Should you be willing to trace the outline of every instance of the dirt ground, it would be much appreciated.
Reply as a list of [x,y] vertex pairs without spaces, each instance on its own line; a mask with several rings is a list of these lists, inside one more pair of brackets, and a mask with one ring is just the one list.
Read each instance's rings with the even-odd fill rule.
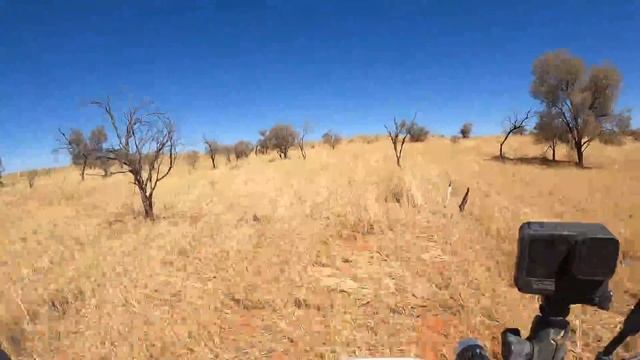
[[[81,184],[77,169],[67,168],[39,176],[32,190],[25,179],[10,175],[0,193],[0,343],[14,359],[78,359],[214,358],[331,359],[347,356],[414,356],[427,359],[452,358],[455,343],[463,337],[478,336],[498,358],[500,330],[506,326],[527,329],[537,310],[536,297],[519,294],[512,284],[518,226],[526,220],[572,220],[604,223],[622,241],[622,257],[612,285],[616,295],[611,313],[575,305],[570,318],[574,331],[569,358],[589,358],[611,338],[628,307],[637,300],[640,275],[640,142],[612,148],[595,143],[585,154],[589,169],[578,169],[563,161],[555,165],[535,160],[545,148],[525,136],[514,136],[505,147],[506,154],[517,161],[497,162],[498,137],[473,138],[455,143],[439,137],[406,146],[402,169],[397,169],[388,139],[353,139],[332,150],[320,144],[309,150],[306,162],[295,152],[291,160],[281,161],[274,155],[255,157],[213,169],[204,155],[194,170],[181,161],[170,177],[159,185],[156,202],[158,221],[152,224],[141,220],[139,198],[126,175],[90,176]],[[471,192],[466,210],[462,215],[456,207],[468,186]],[[454,185],[450,203],[444,204],[449,180]],[[561,159],[570,159],[570,152],[562,150]]]

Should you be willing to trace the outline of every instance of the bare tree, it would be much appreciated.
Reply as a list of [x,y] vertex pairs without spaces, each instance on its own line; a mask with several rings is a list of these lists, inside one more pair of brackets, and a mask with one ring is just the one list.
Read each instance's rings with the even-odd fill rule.
[[540,101],[544,106],[545,110],[557,113],[566,128],[571,140],[571,145],[576,150],[577,165],[584,168],[584,153],[593,141],[601,135],[607,123],[615,122],[620,115],[614,112],[614,107],[620,88],[622,77],[616,68],[611,65],[593,66],[588,70],[582,60],[563,50],[545,53],[534,61],[532,72],[534,76],[530,91],[532,97]]
[[559,143],[565,143],[569,142],[569,136],[566,128],[562,122],[559,114],[552,110],[544,110],[538,113],[538,119],[533,130],[533,135],[536,142],[547,144],[547,150],[550,149],[552,153],[552,161],[556,161],[556,150]]
[[195,169],[200,156],[200,152],[194,150],[188,152],[184,155],[185,157],[185,161],[187,164],[191,169]]
[[298,145],[302,156],[305,161],[307,157],[304,141],[306,136],[312,131],[312,127],[310,123],[309,122],[305,122],[301,129],[300,136],[298,140]]
[[530,108],[526,113],[522,115],[515,112],[510,116],[506,118],[503,125],[504,131],[505,136],[500,144],[499,153],[501,159],[504,159],[503,151],[503,147],[510,135],[519,131],[525,130],[528,124],[527,123],[533,114],[532,110]]
[[287,159],[288,157],[289,149],[295,145],[299,136],[297,131],[295,131],[291,125],[281,124],[277,124],[271,128],[266,136],[266,140],[269,147],[276,150],[278,154],[281,159]]
[[405,120],[401,120],[399,123],[395,117],[393,121],[394,125],[393,129],[389,129],[385,124],[385,128],[392,143],[396,160],[397,167],[401,167],[401,159],[403,150],[406,140],[409,135],[409,130],[415,123],[415,118],[418,114],[416,112],[412,121],[408,122]]
[[331,130],[328,131],[322,135],[322,139],[323,143],[328,145],[330,146],[332,150],[334,150],[336,146],[340,144],[343,140],[341,136]]
[[216,157],[222,150],[222,146],[219,144],[214,140],[209,140],[205,138],[203,140],[205,144],[205,151],[208,155],[210,158],[212,165],[213,169],[216,169]]
[[462,138],[470,138],[473,126],[473,124],[468,122],[465,122],[459,131]]
[[143,207],[145,219],[155,220],[154,205],[154,195],[159,182],[165,179],[171,173],[176,161],[176,134],[175,125],[166,114],[158,112],[143,112],[145,105],[130,108],[125,112],[120,120],[115,117],[109,98],[105,101],[93,101],[92,104],[103,110],[110,123],[117,138],[117,146],[107,149],[102,157],[120,162],[133,179],[133,183],[138,189]]
[[248,141],[238,141],[233,147],[233,150],[236,160],[237,161],[244,158],[248,158],[251,153],[252,152],[254,147],[252,143]]

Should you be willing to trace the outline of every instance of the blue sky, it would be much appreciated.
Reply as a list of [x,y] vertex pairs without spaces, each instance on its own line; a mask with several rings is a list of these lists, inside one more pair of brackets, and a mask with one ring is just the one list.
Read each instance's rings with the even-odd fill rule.
[[526,2],[347,0],[156,1],[0,0],[0,155],[8,171],[65,164],[67,159],[52,157],[57,127],[89,129],[105,121],[97,110],[86,105],[90,100],[110,96],[121,104],[151,98],[177,122],[186,148],[202,148],[200,141],[203,133],[227,143],[242,139],[255,140],[258,130],[282,121],[298,125],[308,120],[314,124],[316,137],[329,128],[347,135],[380,132],[393,116],[409,117],[417,110],[419,121],[435,132],[453,134],[465,120],[473,122],[477,134],[498,133],[502,118],[513,110],[525,110],[535,104],[528,94],[533,59],[545,51],[564,47],[591,64],[607,60],[618,66],[625,78],[618,107],[640,107],[640,2],[632,0],[592,1],[544,1]]

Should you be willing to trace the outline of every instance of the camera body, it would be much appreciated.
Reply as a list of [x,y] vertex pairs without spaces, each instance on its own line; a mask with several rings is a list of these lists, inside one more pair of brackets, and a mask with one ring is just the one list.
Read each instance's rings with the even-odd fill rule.
[[608,288],[608,281],[614,275],[618,259],[619,249],[619,241],[604,225],[595,223],[541,222],[526,222],[519,227],[518,250],[514,280],[516,286],[520,292],[553,298],[554,301],[568,304],[585,304],[607,309],[611,300],[611,294]]

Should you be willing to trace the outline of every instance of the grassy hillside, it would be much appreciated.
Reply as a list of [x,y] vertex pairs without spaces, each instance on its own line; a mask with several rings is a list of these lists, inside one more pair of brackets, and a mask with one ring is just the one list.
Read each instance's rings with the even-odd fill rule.
[[[499,140],[493,137],[464,140],[454,144],[442,137],[406,146],[403,170],[397,169],[389,141],[344,143],[333,151],[321,145],[308,150],[308,159],[277,160],[275,155],[256,157],[214,171],[204,156],[194,171],[182,163],[158,189],[156,205],[159,220],[154,224],[141,221],[139,198],[127,176],[90,177],[82,184],[76,169],[59,170],[38,178],[32,190],[25,179],[9,178],[12,185],[0,190],[0,282],[5,285],[0,297],[0,339],[2,348],[16,358],[192,358],[339,358],[345,355],[451,357],[455,342],[465,336],[478,336],[494,354],[499,353],[499,333],[507,325],[526,329],[537,310],[536,298],[519,294],[511,284],[518,226],[525,220],[570,220],[602,222],[622,240],[625,263],[614,276],[615,303],[612,314],[575,306],[570,319],[576,331],[571,356],[588,358],[611,337],[627,306],[638,297],[640,238],[640,143],[608,148],[595,143],[585,155],[591,169],[581,170],[567,164],[551,165],[530,160],[545,149],[527,137],[514,136],[505,147],[507,155],[522,160],[504,163],[495,161]],[[467,187],[471,190],[466,212],[461,215],[456,207]],[[448,181],[453,181],[453,199],[444,207]]]

